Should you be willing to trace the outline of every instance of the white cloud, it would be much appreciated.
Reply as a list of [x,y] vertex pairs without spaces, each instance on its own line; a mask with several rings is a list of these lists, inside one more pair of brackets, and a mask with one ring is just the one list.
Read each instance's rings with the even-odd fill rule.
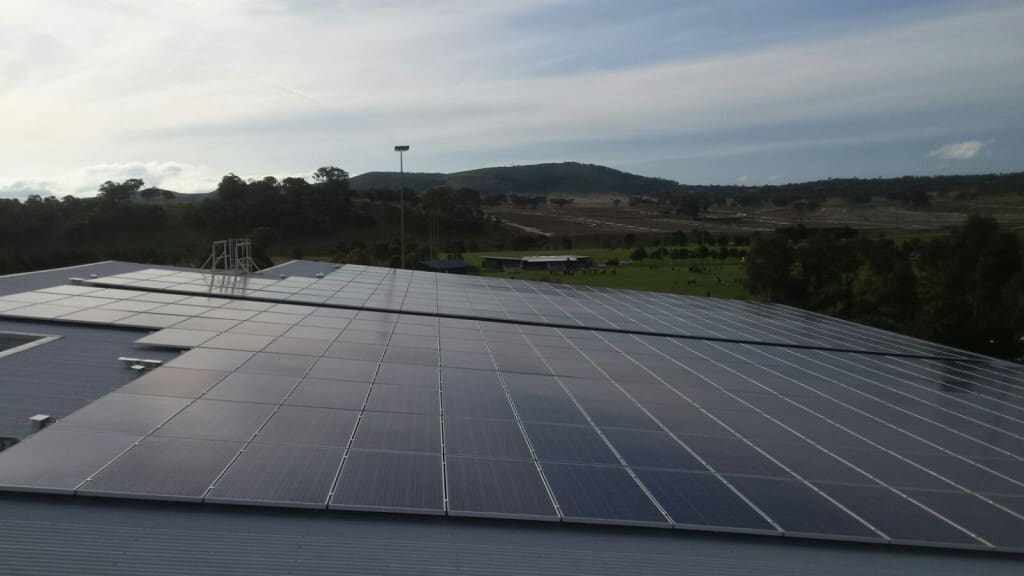
[[221,176],[210,173],[205,167],[173,162],[150,162],[129,162],[88,166],[65,173],[53,178],[32,178],[0,180],[0,197],[23,198],[33,194],[43,196],[51,195],[61,197],[68,195],[87,197],[96,195],[99,186],[106,181],[121,181],[131,178],[140,178],[148,185],[185,193],[208,192],[214,189]]
[[749,180],[750,182],[750,177],[747,175],[743,175],[737,178],[737,183],[742,184],[746,184]]
[[[541,39],[508,22],[558,0],[391,2],[358,1],[305,3],[274,0],[207,2],[163,0],[134,4],[64,2],[40,17],[40,0],[6,0],[0,26],[0,175],[21,182],[52,171],[70,174],[132,158],[174,158],[190,168],[175,176],[155,168],[152,175],[195,188],[228,172],[267,174],[306,171],[325,164],[336,164],[354,173],[393,167],[392,145],[400,139],[414,146],[407,168],[435,170],[474,168],[459,159],[479,150],[501,159],[504,149],[570,141],[609,141],[734,131],[803,122],[973,106],[1015,98],[1024,84],[1020,61],[1024,6],[1018,3],[994,10],[947,14],[933,20],[739,53],[707,54],[620,69],[530,76],[538,61],[558,58]],[[96,175],[45,179],[75,193],[92,192]],[[574,38],[573,24],[567,21],[556,33]]]
[[928,153],[928,157],[934,157],[946,160],[966,160],[971,159],[987,148],[990,148],[993,141],[970,140],[945,145]]

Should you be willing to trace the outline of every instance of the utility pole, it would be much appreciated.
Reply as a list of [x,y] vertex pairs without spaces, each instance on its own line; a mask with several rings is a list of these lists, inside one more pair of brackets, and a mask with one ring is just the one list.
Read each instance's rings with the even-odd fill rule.
[[405,245],[404,220],[404,152],[409,150],[411,146],[405,145],[395,145],[394,150],[399,152],[400,158],[400,239],[401,261],[401,268],[405,269],[406,266],[405,261],[406,254]]

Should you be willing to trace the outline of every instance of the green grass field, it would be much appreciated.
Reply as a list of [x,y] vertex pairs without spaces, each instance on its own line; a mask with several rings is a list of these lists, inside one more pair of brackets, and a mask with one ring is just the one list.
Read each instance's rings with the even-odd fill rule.
[[[675,260],[667,259],[659,260],[647,259],[636,263],[599,269],[586,273],[579,271],[571,275],[559,272],[537,271],[513,272],[480,271],[481,275],[550,282],[557,282],[589,286],[647,290],[681,294],[743,299],[750,297],[745,285],[745,273],[743,261],[734,258],[722,260],[716,258]],[[573,254],[591,256],[597,265],[613,258],[628,259],[631,249],[579,249],[577,250],[467,253],[463,255],[464,260],[474,266],[480,267],[482,255],[512,256]],[[695,273],[688,271],[691,266],[707,267],[709,272]]]

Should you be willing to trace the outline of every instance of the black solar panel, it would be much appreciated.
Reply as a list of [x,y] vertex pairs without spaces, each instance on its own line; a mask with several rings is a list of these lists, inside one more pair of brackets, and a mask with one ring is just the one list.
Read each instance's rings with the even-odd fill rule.
[[[0,455],[0,488],[126,497],[653,526],[928,545],[1024,551],[1024,370],[1016,366],[785,307],[472,278],[460,279],[346,266],[325,278],[224,280],[222,294],[241,294],[248,300],[197,298],[210,278],[190,273],[135,273],[100,281],[133,289],[112,291],[96,286],[64,303],[65,294],[35,296],[55,317],[127,301],[123,311],[146,317],[81,316],[102,323],[130,322],[173,331],[146,339],[154,344],[201,340],[191,350]],[[450,315],[443,317],[381,312],[372,307]]]

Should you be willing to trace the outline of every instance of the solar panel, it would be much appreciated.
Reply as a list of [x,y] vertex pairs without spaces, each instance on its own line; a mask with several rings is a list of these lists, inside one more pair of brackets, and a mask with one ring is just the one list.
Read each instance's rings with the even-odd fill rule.
[[323,446],[345,447],[349,444],[359,413],[351,410],[296,406],[282,406],[275,412],[261,429],[255,439],[255,443],[281,443]]
[[461,418],[446,415],[444,419],[445,441],[446,454],[498,458],[512,458],[531,459],[531,453],[525,441],[519,425],[515,421],[477,418]]
[[105,495],[119,497],[135,496],[162,499],[200,501],[208,489],[231,462],[243,447],[243,443],[177,438],[149,437],[115,460],[78,489],[77,493],[87,495]]
[[228,468],[208,493],[205,500],[211,502],[323,508],[326,502],[344,453],[344,449],[320,446],[262,443],[255,443],[248,446]]
[[819,491],[795,479],[750,477],[727,475],[726,479],[751,501],[756,506],[776,522],[785,533],[796,535],[818,535],[856,539],[884,541],[886,537],[864,521],[853,516]]
[[[556,463],[542,463],[542,469],[549,483],[565,520],[588,522],[653,525],[668,525],[667,520],[627,471],[622,467]],[[608,494],[615,494],[615,498],[609,498]]]
[[367,382],[355,382],[308,378],[303,378],[297,385],[285,401],[285,405],[290,405],[341,409],[360,410],[364,405],[371,385]]
[[436,415],[432,416],[415,414],[364,412],[360,419],[353,442],[353,448],[367,450],[391,450],[441,453],[441,437],[440,418]]
[[346,459],[329,506],[335,509],[352,509],[431,514],[444,514],[444,504],[442,463],[440,455],[352,450]]
[[86,430],[129,434],[144,435],[161,425],[189,403],[188,399],[157,396],[113,393],[105,396],[62,419],[53,428],[76,430]]
[[18,490],[71,493],[94,473],[141,439],[141,435],[73,430],[48,430],[46,434],[38,434],[4,451],[0,473],[0,486]]
[[250,440],[267,420],[275,409],[273,405],[244,402],[231,402],[216,400],[198,399],[153,433],[157,436],[194,439],[245,442]]
[[663,507],[676,526],[709,529],[778,533],[777,529],[764,517],[717,476],[706,473],[685,471],[638,468],[636,472],[638,477]]
[[448,511],[454,515],[467,515],[491,517],[514,517],[528,519],[558,520],[551,499],[535,464],[528,460],[506,460],[460,457],[449,457],[445,460],[448,483]]
[[[208,298],[209,277],[192,273],[158,271],[103,280],[132,288],[74,287],[4,299],[1,315],[67,319],[114,326],[171,327],[140,338],[138,344],[190,350],[0,455],[0,488],[128,497],[603,523],[1024,551],[1024,372],[1019,367],[784,307],[474,278],[465,280],[347,266],[322,280],[255,278],[223,281],[215,293],[256,299]],[[339,308],[334,305],[426,310],[458,318]],[[145,286],[184,294],[141,291]]]
[[165,367],[159,370],[147,373],[119,389],[119,393],[126,393],[181,397],[186,398],[197,398],[203,394],[226,376],[229,372],[223,371]]
[[275,404],[280,404],[295,387],[298,382],[299,378],[294,376],[283,376],[265,373],[247,373],[238,371],[223,379],[205,394],[203,398],[215,400],[225,400],[241,402],[253,402]]
[[[257,282],[210,282],[210,275],[153,270],[148,275],[126,274],[89,280],[90,285],[157,289],[204,295],[213,294],[247,299],[288,300],[316,304],[427,312],[487,319],[513,320],[569,327],[583,327],[745,341],[810,346],[846,350],[866,350],[914,355],[967,358],[967,354],[939,345],[779,305],[767,306],[738,301],[539,283],[505,279],[412,272],[347,265],[321,279],[297,282],[292,278]],[[288,308],[256,317],[261,321],[288,323]],[[164,311],[169,314],[189,311],[175,308]],[[58,297],[45,302],[61,302]]]

